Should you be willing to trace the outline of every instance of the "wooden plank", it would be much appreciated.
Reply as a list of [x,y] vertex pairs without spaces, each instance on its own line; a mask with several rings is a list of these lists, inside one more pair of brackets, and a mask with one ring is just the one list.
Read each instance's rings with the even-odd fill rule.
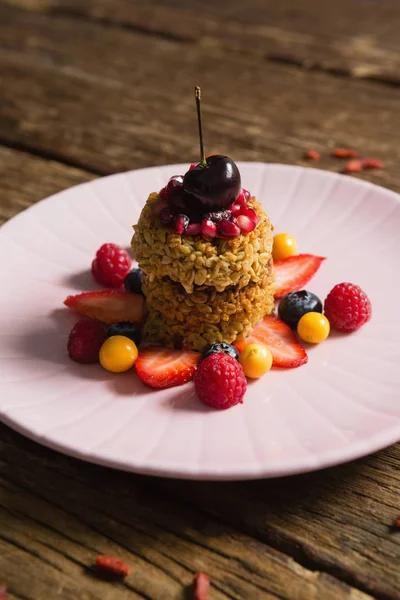
[[[208,150],[221,149],[236,159],[274,161],[288,163],[299,162],[309,146],[327,153],[335,145],[357,147],[360,151],[386,160],[387,171],[364,173],[363,177],[399,190],[397,165],[400,155],[397,132],[400,128],[399,98],[400,89],[300,70],[286,65],[272,64],[238,55],[226,54],[223,50],[165,40],[156,41],[150,36],[82,21],[33,14],[3,6],[0,33],[2,60],[0,67],[3,100],[0,110],[0,127],[2,139],[9,144],[21,143],[40,152],[57,152],[58,157],[84,168],[106,173],[154,164],[173,162],[190,162],[197,157],[197,138],[192,86],[196,82],[203,86],[205,138]],[[343,164],[327,156],[320,164],[321,168],[341,169]]]
[[34,203],[65,188],[87,181],[93,178],[92,174],[25,153],[0,146],[0,224]]
[[358,78],[367,78],[390,82],[400,83],[400,39],[398,33],[400,10],[397,0],[386,0],[382,2],[359,0],[340,0],[331,3],[314,0],[299,4],[297,0],[287,0],[280,2],[265,0],[232,1],[228,3],[205,0],[190,2],[186,0],[104,0],[6,0],[8,4],[57,15],[72,15],[91,19],[105,23],[113,23],[159,35],[168,36],[178,39],[257,53],[267,58],[291,62],[309,69],[316,68],[349,75]]
[[[43,449],[0,426],[1,462],[0,468],[0,573],[7,573],[9,586],[19,597],[46,600],[53,598],[62,590],[62,598],[118,600],[128,598],[168,599],[183,598],[184,590],[188,588],[194,572],[198,570],[206,571],[211,576],[213,600],[250,598],[256,600],[288,599],[365,600],[372,597],[327,574],[305,568],[288,556],[245,534],[207,513],[209,505],[194,509],[166,494],[154,494],[154,479],[120,473],[84,464]],[[91,566],[97,553],[108,553],[120,556],[130,564],[134,572],[122,583],[112,586],[95,577]],[[175,494],[189,490],[188,483],[170,482]],[[243,483],[235,488],[240,492]]]

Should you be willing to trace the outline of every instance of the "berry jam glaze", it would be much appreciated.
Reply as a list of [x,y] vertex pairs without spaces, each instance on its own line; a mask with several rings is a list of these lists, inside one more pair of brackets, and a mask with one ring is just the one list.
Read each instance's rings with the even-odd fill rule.
[[[183,184],[184,178],[179,175],[172,176],[167,184],[160,192],[160,198],[153,210],[158,217],[162,225],[169,227],[178,234],[193,235],[202,235],[207,238],[218,237],[228,239],[234,238],[253,231],[258,223],[258,217],[256,211],[247,204],[251,196],[249,191],[242,188],[234,202],[221,210],[208,211],[199,200],[186,191]],[[189,167],[193,169],[198,164],[194,163]]]

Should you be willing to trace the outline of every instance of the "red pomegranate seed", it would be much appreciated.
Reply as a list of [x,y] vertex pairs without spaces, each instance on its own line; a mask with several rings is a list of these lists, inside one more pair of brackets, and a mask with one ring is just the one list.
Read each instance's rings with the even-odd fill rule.
[[201,231],[203,236],[211,238],[215,237],[217,233],[217,227],[215,223],[209,219],[203,219],[201,226]]
[[130,574],[130,568],[123,561],[112,556],[101,555],[96,557],[96,566],[100,569],[107,572],[124,577]]
[[345,170],[349,173],[359,172],[362,170],[363,166],[362,161],[360,160],[355,159],[350,161],[346,164]]
[[161,189],[160,194],[159,192],[160,197],[163,201],[167,201],[169,197],[169,192],[168,194],[167,186],[165,186],[165,187]]
[[231,212],[233,216],[236,216],[240,214],[242,209],[241,205],[237,203],[231,204],[228,208]]
[[202,225],[199,223],[193,223],[188,226],[185,232],[186,235],[200,235],[202,232]]
[[159,218],[160,218],[160,222],[164,225],[168,225],[171,223],[172,219],[172,214],[168,208],[164,208],[160,213]]
[[210,582],[209,577],[204,573],[200,572],[195,574],[193,581],[193,592],[194,600],[208,600],[208,591],[210,586]]
[[183,178],[179,176],[174,176],[176,177],[171,178],[167,185],[167,193],[168,197],[170,197],[176,194],[179,194],[183,189]]
[[356,150],[348,148],[336,148],[332,153],[335,157],[340,158],[355,158],[359,156],[359,154]]
[[7,589],[6,585],[0,585],[0,600],[7,600]]
[[230,221],[223,219],[218,225],[218,233],[221,237],[228,238],[234,238],[239,236],[241,232],[239,227],[234,223]]
[[321,160],[320,159],[320,153],[314,150],[310,150],[306,152],[305,157],[310,160],[315,161]]
[[254,230],[256,226],[256,223],[248,217],[244,215],[239,215],[236,220],[236,223],[240,228],[243,232],[248,233]]
[[367,158],[362,161],[362,165],[364,168],[375,169],[373,168],[380,169],[385,167],[383,166],[385,166],[383,162],[377,159],[371,159]]
[[175,225],[175,232],[181,235],[185,232],[186,229],[189,224],[189,219],[186,215],[180,214],[176,216]]
[[235,202],[236,203],[240,203],[238,204],[244,205],[247,203],[250,198],[250,192],[242,188],[242,189],[238,197]]
[[258,216],[255,210],[251,207],[247,206],[243,206],[241,210],[241,215],[248,217],[249,219],[253,221],[256,226],[258,222]]

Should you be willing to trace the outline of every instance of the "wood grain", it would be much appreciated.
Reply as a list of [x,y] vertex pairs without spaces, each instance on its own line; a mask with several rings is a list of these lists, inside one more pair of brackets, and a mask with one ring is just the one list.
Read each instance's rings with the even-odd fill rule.
[[[313,147],[326,153],[335,145],[356,147],[363,153],[384,159],[388,170],[361,175],[398,190],[398,172],[396,167],[400,154],[397,133],[400,129],[400,89],[313,72],[305,72],[290,66],[256,61],[241,55],[227,55],[218,48],[211,49],[165,40],[155,40],[149,36],[81,21],[34,14],[3,6],[0,24],[2,104],[0,108],[0,129],[2,142],[11,145],[17,143],[44,153],[57,152],[57,159],[97,172],[106,173],[149,165],[193,160],[198,155],[194,104],[192,96],[193,82],[203,85],[205,137],[209,151],[223,147],[225,152],[237,159],[298,162],[306,149]],[[319,166],[340,170],[344,164],[327,156]]]
[[89,173],[60,164],[54,161],[45,160],[26,153],[5,148],[0,146],[0,225],[7,220],[34,203],[63,189],[91,180],[94,176]]
[[[104,599],[146,598],[165,599],[183,598],[195,570],[203,570],[210,575],[212,583],[212,600],[232,598],[307,600],[315,598],[364,600],[373,597],[314,567],[308,568],[261,540],[267,519],[272,530],[277,517],[269,507],[274,498],[277,506],[283,491],[286,505],[276,512],[288,515],[296,502],[288,501],[287,494],[296,492],[303,478],[290,479],[286,484],[279,481],[268,484],[209,484],[172,481],[166,482],[111,471],[57,455],[21,438],[3,426],[0,430],[2,462],[0,466],[0,571],[8,574],[9,587],[23,598],[56,598],[61,591],[61,598]],[[133,572],[124,582],[112,585],[95,576],[92,566],[97,553],[117,554],[131,565]],[[324,477],[318,476],[323,489],[315,488],[315,495],[324,501],[329,489],[324,488]],[[377,590],[379,598],[396,598],[388,591]],[[300,531],[308,522],[297,515],[297,527]],[[225,498],[226,510],[216,507],[221,496]],[[340,527],[343,538],[351,528],[344,523]],[[244,529],[251,529],[261,527],[259,534],[247,534]],[[309,545],[318,536],[309,528]],[[239,528],[230,524],[229,520],[237,520]],[[324,519],[330,526],[328,511]],[[232,506],[237,516],[232,519]],[[271,497],[266,501],[269,486]]]
[[210,0],[112,0],[6,0],[10,4],[41,12],[57,15],[71,15],[81,18],[88,18],[103,23],[112,23],[174,39],[200,43],[205,46],[219,46],[228,50],[241,50],[273,60],[285,61],[311,69],[320,69],[359,78],[367,78],[390,83],[400,84],[400,41],[398,33],[399,17],[397,0],[362,0],[327,2],[309,0],[300,4],[297,0],[278,2],[271,0],[256,0],[221,2]]
[[[190,162],[197,157],[196,121],[192,93],[194,83],[203,86],[205,137],[208,151],[221,150],[239,160],[261,160],[312,165],[303,160],[304,151],[313,147],[324,155],[318,167],[340,171],[345,164],[329,156],[333,146],[349,146],[386,161],[386,170],[363,173],[361,177],[400,191],[398,132],[400,128],[398,1],[342,0],[331,4],[310,0],[304,7],[294,0],[233,2],[166,0],[2,0],[0,6],[0,222],[47,195],[102,174],[154,164]],[[208,572],[212,581],[210,600],[236,599],[339,600],[397,600],[400,596],[400,534],[390,530],[391,523],[400,515],[400,445],[363,460],[323,472],[280,480],[239,483],[202,483],[159,480],[110,471],[58,455],[0,425],[0,583],[7,582],[12,600],[105,600],[190,598],[189,585],[196,569]],[[134,571],[124,582],[103,581],[94,571],[93,562],[97,553],[113,553],[125,559]]]

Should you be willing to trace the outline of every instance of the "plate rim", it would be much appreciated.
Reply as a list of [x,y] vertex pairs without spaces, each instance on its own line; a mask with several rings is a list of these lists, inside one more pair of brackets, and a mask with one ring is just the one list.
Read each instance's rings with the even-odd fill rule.
[[[136,466],[131,456],[129,462],[117,460],[79,450],[67,444],[54,441],[49,437],[37,433],[6,414],[0,406],[0,421],[23,436],[40,444],[45,447],[76,459],[113,469],[145,475],[182,479],[210,481],[233,481],[274,478],[315,471],[343,464],[375,453],[400,441],[400,421],[368,438],[368,449],[364,438],[350,443],[346,446],[313,455],[294,465],[293,460],[281,462],[276,466],[266,463],[259,469],[247,465],[213,468],[207,467],[196,472],[193,466],[185,469],[183,463],[169,463],[170,466],[161,465],[146,458],[147,466],[140,465],[140,460]],[[61,195],[73,192],[79,188],[87,187],[104,180],[128,175],[134,173],[163,169],[187,168],[187,162],[167,165],[156,165],[129,170],[98,177],[59,191],[36,202],[5,222],[0,228],[0,243],[4,232],[15,226],[28,214]],[[375,183],[359,179],[355,179],[343,174],[313,167],[258,161],[237,161],[239,168],[251,165],[265,168],[286,169],[299,172],[314,171],[329,179],[350,179],[355,187],[377,190],[400,203],[400,194]]]

